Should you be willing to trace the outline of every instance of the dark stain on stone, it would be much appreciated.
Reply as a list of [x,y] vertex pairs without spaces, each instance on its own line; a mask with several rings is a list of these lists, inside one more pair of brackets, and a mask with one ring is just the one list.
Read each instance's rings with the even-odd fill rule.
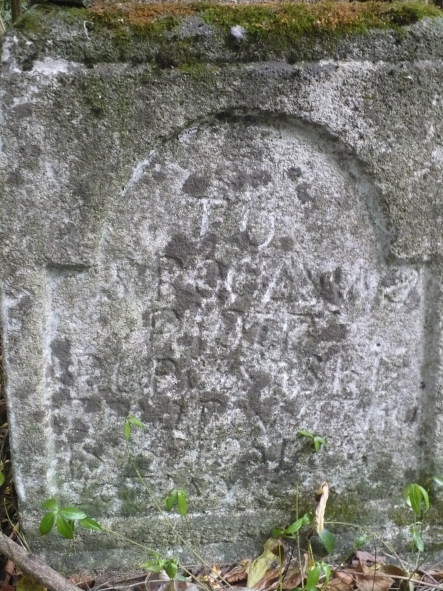
[[408,409],[405,416],[404,422],[410,424],[416,422],[418,414],[418,408],[419,407],[415,406]]
[[193,285],[189,283],[183,284],[179,282],[175,282],[174,286],[176,291],[176,295],[175,310],[180,319],[186,311],[189,310],[195,309],[201,306],[202,298]]
[[341,305],[342,295],[340,287],[341,277],[341,268],[337,267],[333,272],[328,272],[321,274],[319,279],[320,289],[320,293],[323,299],[328,302],[335,305]]
[[319,332],[318,337],[318,341],[325,341],[329,342],[334,341],[336,342],[343,341],[346,337],[348,333],[348,329],[345,325],[341,324],[332,323]]
[[291,180],[295,182],[299,180],[303,173],[302,169],[299,167],[290,167],[286,172],[287,175]]
[[174,260],[182,267],[186,265],[188,261],[195,253],[195,247],[193,243],[187,239],[188,238],[181,234],[177,234],[172,236],[170,240],[165,249],[165,256]]
[[190,174],[186,180],[182,187],[182,191],[187,194],[196,197],[203,197],[210,183],[208,177],[199,176],[194,174]]
[[7,182],[8,186],[11,186],[18,187],[24,184],[25,181],[23,176],[19,169],[11,172],[7,175]]
[[206,283],[212,288],[215,288],[219,279],[220,275],[219,274],[219,267],[217,263],[213,261],[211,261],[206,268],[205,279]]
[[84,411],[87,413],[99,413],[101,410],[101,401],[97,399],[92,398],[90,399],[81,400],[84,406]]
[[200,336],[196,335],[185,334],[178,339],[178,343],[182,345],[186,349],[188,357],[199,357],[200,353],[204,351],[206,347],[206,342]]
[[19,118],[24,118],[32,116],[33,112],[31,105],[24,103],[26,104],[20,104],[13,108],[14,117]]
[[271,183],[272,179],[271,175],[266,171],[261,170],[257,170],[250,174],[248,179],[249,183],[253,188],[257,188],[264,185]]
[[217,298],[221,305],[222,305],[226,304],[229,300],[230,299],[230,295],[229,291],[225,288],[221,288],[217,293]]
[[249,250],[254,247],[253,246],[247,231],[241,231],[243,232],[239,232],[233,236],[232,235],[231,242],[232,244],[241,250]]
[[239,171],[239,172],[230,178],[230,183],[234,191],[242,191],[247,185],[248,181],[248,177],[246,173]]
[[130,408],[129,402],[121,400],[108,400],[107,402],[107,406],[108,406],[120,417],[127,417],[129,412]]
[[93,199],[94,189],[90,182],[85,178],[73,181],[71,185],[73,196],[80,198],[85,205],[89,205]]
[[83,448],[86,452],[100,460],[103,457],[104,453],[104,446],[100,443],[96,443],[93,445],[84,445]]
[[165,359],[158,359],[156,364],[155,371],[155,375],[159,377],[170,375],[177,375],[178,372],[177,363],[174,359],[167,358]]
[[25,314],[29,312],[32,308],[32,301],[31,297],[27,294],[25,294],[20,300],[18,304],[17,305],[17,309],[19,310],[21,314]]
[[263,371],[258,371],[250,375],[252,382],[251,390],[252,389],[260,391],[266,388],[272,383],[272,379],[271,375]]
[[187,379],[188,385],[189,388],[193,389],[197,387],[199,382],[197,372],[193,369],[189,369],[186,375],[187,375]]
[[279,244],[281,249],[287,252],[289,252],[293,250],[294,246],[294,242],[292,238],[288,236],[284,236],[279,239]]
[[150,400],[142,399],[139,401],[139,405],[141,412],[141,420],[146,423],[152,424],[157,428],[162,427],[169,430],[174,428],[179,424],[183,411],[183,400],[172,400],[166,396],[157,395],[156,400],[154,405]]
[[55,338],[50,344],[50,348],[53,356],[59,361],[61,373],[60,380],[64,386],[71,386],[73,382],[73,378],[72,374],[68,369],[72,362],[71,353],[71,344],[67,338]]
[[233,332],[236,328],[237,321],[238,317],[238,314],[232,311],[225,311],[222,315],[226,330],[227,334]]
[[[154,180],[158,181],[156,182],[161,182],[165,180],[166,180],[167,176],[164,172],[160,171],[155,171],[154,169],[151,173]],[[146,181],[145,179],[146,184],[149,184],[149,177],[146,177]]]
[[30,143],[26,143],[19,146],[19,149],[24,161],[30,164],[34,163],[36,166],[38,163],[37,161],[43,151],[42,150],[39,145]]
[[205,410],[209,411],[212,414],[223,412],[227,409],[229,398],[227,395],[220,392],[214,391],[202,393],[199,400],[201,405],[204,405]]
[[310,203],[313,199],[309,192],[310,186],[309,184],[305,183],[301,183],[296,189],[296,191],[297,197],[302,204]]
[[207,232],[196,248],[196,252],[205,258],[210,259],[214,257],[217,244],[218,238],[216,234],[211,232]]

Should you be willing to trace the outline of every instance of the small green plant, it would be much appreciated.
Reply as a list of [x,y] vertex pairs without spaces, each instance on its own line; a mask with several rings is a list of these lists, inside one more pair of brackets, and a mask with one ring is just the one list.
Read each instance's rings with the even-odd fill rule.
[[47,499],[42,505],[42,508],[47,510],[40,523],[39,531],[43,535],[48,535],[55,525],[59,534],[66,539],[73,539],[77,522],[83,527],[90,530],[100,531],[103,529],[98,522],[88,517],[86,513],[74,507],[67,507],[63,508],[59,507],[56,499]]
[[[415,483],[407,485],[403,491],[403,498],[408,506],[410,507],[413,513],[413,524],[411,528],[411,535],[413,548],[417,549],[420,553],[424,551],[424,543],[422,535],[423,524],[423,520],[430,507],[430,501],[428,492],[425,487]],[[429,487],[433,482],[439,486],[443,486],[443,479],[437,476],[432,476],[425,484]]]
[[176,505],[178,513],[182,516],[186,516],[188,511],[188,506],[187,501],[188,493],[183,489],[172,489],[165,498],[164,501],[165,508],[169,513]]
[[140,428],[146,428],[146,425],[141,421],[135,417],[134,416],[130,416],[126,419],[124,427],[124,434],[127,444],[129,444],[133,426]]
[[315,435],[310,432],[306,430],[301,430],[297,432],[301,437],[305,438],[312,444],[314,448],[314,452],[319,452],[322,447],[326,447],[326,439],[323,437],[316,435]]
[[146,569],[152,572],[157,573],[163,571],[168,575],[171,580],[187,580],[178,573],[179,565],[177,559],[173,558],[163,558],[159,556],[156,556],[147,562],[142,564],[141,567]]
[[307,526],[311,525],[312,521],[312,515],[306,512],[302,517],[297,520],[287,527],[285,528],[274,528],[272,531],[272,537],[277,538],[281,537],[287,539],[297,539],[297,535],[303,526]]
[[[298,562],[301,568],[302,562],[301,558],[302,554],[300,537],[302,529],[306,528],[306,537],[308,549],[308,561],[305,576],[300,577],[302,588],[298,587],[294,590],[313,591],[319,588],[321,578],[321,589],[326,589],[331,575],[331,567],[325,563],[316,561],[312,548],[311,541],[315,530],[328,555],[335,548],[335,536],[324,527],[324,515],[329,492],[327,481],[323,483],[318,492],[318,504],[315,514],[309,513],[299,516],[299,497],[300,479],[297,480],[295,492],[295,521],[287,527],[275,528],[272,532],[272,537],[294,540],[298,557]],[[298,435],[309,443],[311,452],[318,453],[326,444],[326,439],[307,430],[299,430]],[[283,589],[283,573],[280,572],[280,591]],[[309,452],[300,464],[303,465],[309,457]]]
[[326,589],[330,579],[332,570],[330,566],[325,563],[326,562],[320,561],[322,562],[315,562],[314,566],[311,569],[307,574],[306,581],[304,587],[305,591],[312,591],[317,590],[321,578],[321,589]]

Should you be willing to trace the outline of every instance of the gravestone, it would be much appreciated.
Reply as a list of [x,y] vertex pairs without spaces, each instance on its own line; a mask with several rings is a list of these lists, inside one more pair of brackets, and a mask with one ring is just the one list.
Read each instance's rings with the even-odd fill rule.
[[[300,481],[303,507],[309,508],[317,487],[326,479],[331,486],[330,516],[337,521],[359,521],[401,541],[408,509],[400,509],[402,486],[441,468],[441,289],[440,285],[442,124],[440,43],[443,30],[440,20],[416,24],[399,48],[388,32],[373,40],[352,40],[345,59],[289,64],[282,61],[220,65],[191,74],[185,69],[156,69],[149,64],[98,64],[91,69],[70,55],[70,35],[83,23],[54,24],[44,50],[30,33],[9,33],[3,48],[3,196],[2,299],[5,365],[15,477],[23,525],[29,539],[55,563],[61,550],[56,535],[41,540],[36,532],[43,500],[54,496],[62,503],[84,507],[92,518],[160,551],[173,550],[186,560],[190,555],[152,503],[174,487],[189,491],[189,522],[170,515],[180,535],[193,542],[208,560],[230,561],[257,550],[272,527],[291,520],[295,483]],[[85,532],[70,563],[110,568],[123,556],[127,565],[137,564],[143,554],[102,534]],[[123,428],[128,415],[142,420],[147,428],[133,430],[130,445],[145,488],[128,460]],[[303,428],[327,437],[327,447],[320,454],[308,454],[297,432]]]

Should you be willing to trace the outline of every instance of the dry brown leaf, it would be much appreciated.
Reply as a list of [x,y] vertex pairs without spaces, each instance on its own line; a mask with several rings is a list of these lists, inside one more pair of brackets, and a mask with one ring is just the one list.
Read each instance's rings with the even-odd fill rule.
[[302,577],[300,571],[298,567],[294,565],[294,566],[290,567],[287,572],[284,579],[282,587],[285,590],[289,590],[294,588],[299,587],[302,581]]
[[317,532],[320,533],[324,528],[324,516],[327,502],[329,494],[329,487],[327,482],[325,480],[320,487],[317,494],[321,497],[315,512],[316,524]]
[[246,570],[252,561],[248,560],[249,564],[244,566],[239,564],[229,571],[223,576],[224,580],[230,583],[237,583],[240,581],[245,581],[248,577]]
[[11,577],[14,575],[15,569],[15,565],[13,561],[9,559],[6,562],[4,569],[6,576],[7,574],[10,578]]
[[443,579],[443,571],[439,570],[430,570],[428,571],[418,571],[421,576],[422,574],[421,580],[431,583],[437,582],[441,582]]
[[268,570],[265,575],[253,588],[259,591],[267,590],[272,591],[278,588],[281,571],[281,567],[276,567]]
[[225,573],[223,577],[226,581],[230,583],[234,583],[243,580],[247,579],[247,570],[252,563],[252,559],[246,559],[241,561]]
[[386,561],[385,557],[381,554],[374,555],[366,551],[356,551],[352,560],[351,564],[355,569],[359,565],[372,566],[375,564],[384,564]]
[[341,579],[343,581],[349,585],[353,586],[354,579],[353,572],[352,570],[352,574],[346,570],[348,569],[341,569],[343,570],[339,570],[335,571],[334,576]]
[[406,577],[409,575],[404,570],[399,567],[395,565],[389,564],[381,564],[378,569],[382,573],[396,577]]
[[91,577],[86,575],[74,575],[68,580],[75,585],[80,589],[87,591],[92,588],[95,584],[95,580]]
[[388,576],[383,574],[376,570],[363,567],[368,571],[363,574],[356,573],[355,578],[356,585],[359,591],[388,591],[394,583],[396,581],[394,579]]
[[353,591],[353,581],[351,577],[351,584],[338,577],[333,577],[329,582],[327,586],[327,591]]

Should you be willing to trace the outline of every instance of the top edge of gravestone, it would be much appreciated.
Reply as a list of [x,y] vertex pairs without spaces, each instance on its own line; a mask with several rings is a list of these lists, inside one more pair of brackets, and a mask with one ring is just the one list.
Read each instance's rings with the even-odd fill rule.
[[[95,2],[88,7],[46,3],[36,4],[24,14],[6,38],[17,37],[33,43],[15,43],[14,58],[25,63],[50,57],[84,63],[89,66],[101,63],[151,64],[161,69],[192,68],[200,64],[217,66],[232,63],[264,62],[278,60],[293,63],[323,59],[385,61],[411,61],[443,57],[443,11],[434,4],[407,1],[381,2],[251,2],[247,0],[216,2],[147,2]],[[88,0],[72,0],[80,3]]]

